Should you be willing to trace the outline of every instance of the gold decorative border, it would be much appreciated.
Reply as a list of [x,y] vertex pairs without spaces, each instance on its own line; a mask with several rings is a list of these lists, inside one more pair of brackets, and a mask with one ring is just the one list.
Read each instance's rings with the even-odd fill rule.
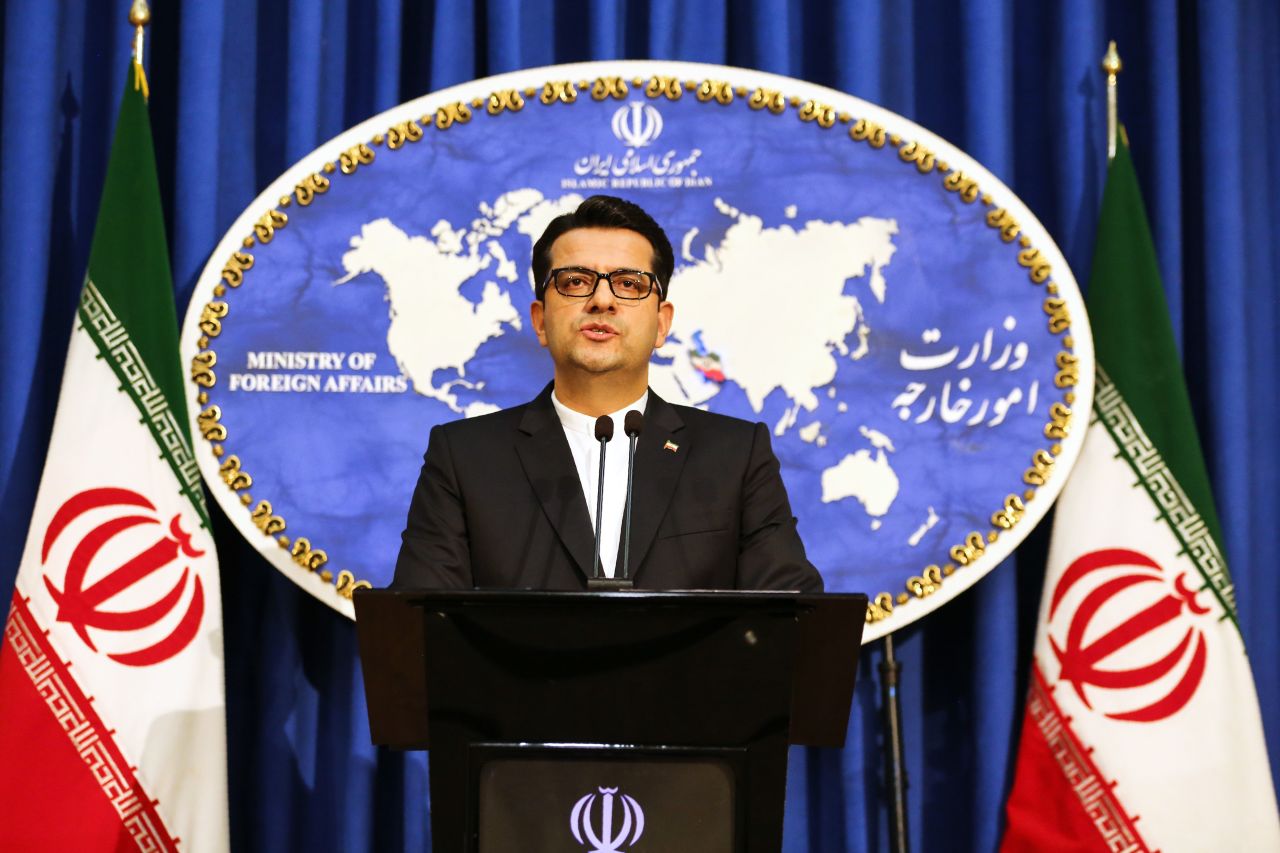
[[[523,110],[532,100],[545,107],[575,103],[583,92],[593,100],[625,99],[634,87],[650,99],[680,100],[687,91],[699,102],[728,106],[744,102],[749,109],[780,116],[792,110],[800,121],[824,131],[847,125],[850,141],[879,150],[896,151],[898,160],[924,176],[939,175],[944,191],[956,193],[964,203],[986,207],[985,223],[1010,250],[1014,261],[1025,270],[1031,286],[1044,289],[1043,309],[1050,334],[1061,337],[1054,383],[1063,396],[1050,404],[1050,418],[1042,431],[1050,446],[1035,451],[1022,477],[1021,492],[1011,492],[991,515],[988,529],[972,531],[946,552],[949,559],[926,565],[919,575],[910,576],[897,594],[882,590],[871,600],[865,621],[870,624],[889,618],[894,609],[934,595],[957,570],[975,563],[1001,535],[1017,526],[1026,514],[1026,505],[1050,479],[1071,428],[1079,373],[1069,309],[1052,277],[1052,267],[1009,211],[997,205],[973,177],[947,163],[919,141],[906,139],[872,120],[840,112],[828,104],[763,87],[734,86],[726,80],[681,80],[673,75],[645,77],[602,76],[591,80],[553,80],[538,86],[497,90],[471,100],[448,103],[416,121],[403,121],[342,152],[296,184],[292,194],[279,197],[278,205],[263,214],[225,263],[212,300],[201,309],[199,352],[191,361],[191,379],[200,389],[196,398],[202,408],[196,419],[219,464],[220,476],[247,510],[254,500],[248,490],[254,482],[236,455],[227,453],[228,432],[218,405],[209,405],[208,389],[216,385],[217,352],[211,347],[230,311],[229,294],[242,286],[255,261],[249,250],[269,243],[290,220],[284,210],[294,203],[306,207],[328,191],[336,174],[348,176],[373,163],[381,146],[393,151],[420,140],[432,129],[443,132],[481,116],[496,118]],[[294,562],[334,586],[338,595],[349,599],[356,588],[373,586],[343,567],[335,576],[327,566],[328,554],[301,535],[292,541],[285,533],[286,521],[274,511],[270,500],[260,499],[249,513],[256,527],[289,552]]]

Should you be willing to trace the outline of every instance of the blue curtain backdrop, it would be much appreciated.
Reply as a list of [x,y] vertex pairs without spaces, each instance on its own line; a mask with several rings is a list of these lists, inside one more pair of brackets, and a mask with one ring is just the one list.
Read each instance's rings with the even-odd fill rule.
[[[1090,2],[989,0],[553,2],[549,0],[200,0],[155,0],[148,46],[152,113],[179,306],[223,231],[264,185],[318,144],[377,111],[444,86],[517,68],[588,59],[643,58],[702,61],[752,67],[822,83],[883,105],[952,140],[1009,184],[1049,228],[1079,276],[1087,272],[1105,167],[1105,89],[1098,63],[1109,38],[1117,39],[1125,62],[1121,98],[1218,501],[1275,768],[1280,770],[1280,571],[1280,524],[1276,330],[1280,319],[1280,166],[1270,147],[1280,133],[1280,5],[1271,0]],[[82,280],[131,38],[126,1],[4,3],[0,154],[0,589],[11,589],[47,444],[74,307]],[[427,850],[426,761],[370,747],[352,627],[265,565],[221,518],[233,849]],[[918,849],[994,849],[1016,744],[1042,574],[1043,528],[1015,559],[938,613],[899,634],[912,837]],[[886,826],[879,776],[875,649],[866,658],[846,750],[793,752],[786,828],[787,851],[883,848]]]

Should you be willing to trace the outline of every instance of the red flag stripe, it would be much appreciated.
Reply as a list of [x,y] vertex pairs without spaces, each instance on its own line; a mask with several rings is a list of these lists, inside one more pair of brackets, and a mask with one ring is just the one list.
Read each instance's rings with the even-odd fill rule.
[[[115,742],[112,731],[106,726],[32,615],[24,600],[15,589],[10,613],[5,628],[4,642],[47,711],[83,761],[85,774],[94,780],[120,821],[123,836],[136,842],[138,849],[178,852],[178,841],[171,836],[151,799]],[[18,690],[20,685],[6,681],[5,690]]]
[[1008,827],[1001,843],[1001,853],[1039,853],[1043,851],[1112,851],[1116,853],[1152,853],[1136,827],[1137,818],[1129,814],[1115,794],[1113,781],[1109,783],[1092,760],[1091,751],[1082,744],[1070,726],[1070,720],[1057,705],[1037,663],[1033,662],[1014,788],[1007,802]]

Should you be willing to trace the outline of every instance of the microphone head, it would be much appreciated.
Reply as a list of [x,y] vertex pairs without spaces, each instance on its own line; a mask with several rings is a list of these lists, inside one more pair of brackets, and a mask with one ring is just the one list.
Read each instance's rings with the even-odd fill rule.
[[612,418],[608,415],[602,415],[597,418],[594,429],[594,434],[597,441],[607,441],[611,440],[614,434],[614,424]]
[[644,415],[639,411],[635,410],[631,410],[626,413],[624,420],[624,432],[629,437],[637,437],[642,431],[644,424]]

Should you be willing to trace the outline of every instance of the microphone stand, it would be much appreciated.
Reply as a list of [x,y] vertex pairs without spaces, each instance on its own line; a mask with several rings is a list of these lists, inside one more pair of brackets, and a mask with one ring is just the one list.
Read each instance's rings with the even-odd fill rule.
[[596,419],[594,434],[600,445],[600,456],[598,480],[597,509],[595,523],[594,559],[592,571],[592,575],[588,580],[588,591],[613,591],[632,588],[629,580],[602,576],[600,556],[603,509],[605,467],[605,456],[608,442],[612,439],[614,431],[613,419],[607,415],[603,415]]
[[643,428],[644,419],[642,413],[635,410],[627,411],[624,421],[624,431],[629,440],[629,450],[626,495],[624,519],[622,579],[630,584],[629,573],[629,560],[635,454],[639,435]]

